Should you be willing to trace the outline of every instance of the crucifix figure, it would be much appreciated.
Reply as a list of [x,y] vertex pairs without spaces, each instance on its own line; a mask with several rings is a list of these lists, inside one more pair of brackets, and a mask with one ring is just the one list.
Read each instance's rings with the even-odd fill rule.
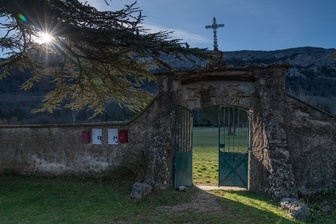
[[204,27],[207,29],[211,29],[209,28],[213,29],[214,39],[214,43],[213,48],[214,46],[214,51],[218,51],[217,33],[217,28],[225,27],[224,26],[224,24],[218,24],[216,23],[216,19],[217,18],[213,17],[213,23],[212,25],[208,25]]

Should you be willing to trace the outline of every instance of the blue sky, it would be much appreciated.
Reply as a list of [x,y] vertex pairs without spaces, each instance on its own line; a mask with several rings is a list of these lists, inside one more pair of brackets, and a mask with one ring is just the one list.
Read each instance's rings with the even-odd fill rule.
[[[187,42],[193,47],[213,49],[213,31],[205,29],[205,25],[212,25],[212,17],[216,17],[217,23],[221,23],[226,26],[217,30],[218,42],[219,50],[225,51],[244,50],[276,50],[297,47],[308,46],[328,48],[336,48],[336,0],[282,0],[278,1],[272,0],[138,0],[137,6],[142,9],[143,13],[146,17],[143,22],[143,24],[154,30],[170,30],[175,31],[173,37]],[[134,0],[112,0],[110,6],[106,6],[103,0],[88,0],[89,3],[101,10],[112,10],[119,9],[126,4],[131,4]]]
[[[290,48],[307,46],[329,48],[336,48],[336,0],[282,0],[278,1],[272,0],[138,0],[137,6],[141,9],[146,17],[143,22],[143,26],[150,28],[154,31],[164,30],[173,31],[172,38],[181,39],[192,47],[213,49],[213,31],[209,29],[205,29],[205,25],[212,25],[212,17],[216,17],[218,24],[224,24],[225,26],[217,30],[218,42],[219,50],[225,51],[246,50],[277,50]],[[96,7],[100,10],[111,11],[120,9],[126,4],[131,4],[135,0],[113,0],[108,7],[103,0],[80,0],[84,2],[86,1],[91,5]]]

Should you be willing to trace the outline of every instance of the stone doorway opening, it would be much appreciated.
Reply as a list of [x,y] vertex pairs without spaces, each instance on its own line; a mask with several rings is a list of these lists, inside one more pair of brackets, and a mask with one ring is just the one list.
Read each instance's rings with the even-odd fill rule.
[[210,106],[204,108],[193,110],[193,183],[198,186],[210,186],[242,188],[248,189],[248,168],[250,141],[249,114],[247,110],[238,107],[226,106]]
[[218,118],[219,106],[210,106],[202,108],[193,110],[193,181],[194,185],[201,186],[218,186]]
[[[167,180],[162,178],[163,174],[175,174],[175,186],[188,186],[192,181],[178,185],[177,179],[193,169],[189,167],[189,156],[192,152],[192,147],[182,147],[184,142],[185,146],[189,146],[189,140],[184,133],[188,133],[190,125],[183,129],[185,123],[179,121],[171,112],[174,105],[179,105],[189,111],[209,106],[220,105],[227,105],[248,108],[251,134],[250,149],[248,163],[249,173],[248,190],[256,192],[267,192],[271,195],[278,198],[291,197],[297,197],[297,189],[293,169],[298,163],[292,165],[291,156],[298,160],[301,154],[297,154],[296,148],[301,148],[301,143],[296,143],[296,138],[301,139],[300,134],[292,135],[294,129],[302,127],[294,125],[300,124],[286,112],[292,112],[301,107],[306,108],[303,103],[284,92],[287,65],[270,65],[272,66],[247,67],[241,68],[225,67],[216,69],[212,68],[202,70],[184,71],[160,74],[158,78],[158,85],[160,89],[160,101],[158,105],[162,110],[157,116],[162,133],[158,139],[162,140],[158,146],[158,152],[173,152],[175,157],[168,157],[173,159],[172,173],[170,167],[164,165],[156,178],[166,186],[170,183],[169,175]],[[310,109],[293,114],[294,118],[300,116],[314,117],[316,112],[309,114]],[[171,120],[180,126],[174,129]],[[182,164],[186,164],[187,169],[183,169]],[[167,118],[164,123],[163,116]],[[294,119],[296,123],[290,123]],[[181,159],[180,164],[177,159]]]

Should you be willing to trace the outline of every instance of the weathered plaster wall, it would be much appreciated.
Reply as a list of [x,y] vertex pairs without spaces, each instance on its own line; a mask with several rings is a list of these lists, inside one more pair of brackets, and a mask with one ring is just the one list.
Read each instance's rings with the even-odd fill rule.
[[[173,114],[172,109],[166,102],[170,105],[173,101],[163,94],[155,98],[151,104],[136,118],[127,123],[96,124],[68,125],[56,125],[8,126],[0,126],[0,170],[7,168],[13,169],[22,174],[55,175],[85,175],[94,176],[107,169],[118,166],[123,159],[127,158],[127,154],[136,151],[143,152],[148,157],[148,167],[145,177],[143,181],[148,183],[157,188],[164,189],[172,187],[172,165],[173,143],[172,139],[173,131]],[[82,130],[91,130],[94,128],[99,128],[103,130],[103,145],[81,143],[81,137]],[[108,144],[107,139],[107,133],[109,128],[116,128],[128,130],[128,143],[120,143],[117,145]]]
[[[243,70],[241,71],[235,71],[213,72],[209,73],[214,77],[214,80],[202,80],[198,81],[193,79],[189,77],[190,81],[186,80],[181,82],[176,91],[179,97],[179,102],[185,106],[190,109],[195,109],[215,105],[228,105],[237,106],[248,109],[252,108],[253,102],[253,98],[251,97],[255,91],[255,87],[254,82],[250,81],[245,81],[243,77],[251,75],[251,71]],[[237,75],[242,76],[242,80],[225,81],[225,76],[230,76],[233,74]],[[209,75],[208,73],[203,75]]]
[[[34,126],[2,126],[0,129],[0,169],[9,168],[16,170],[23,174],[60,175],[58,174],[75,175],[91,175],[102,171],[110,167],[118,165],[122,156],[126,149],[126,144],[112,145],[108,145],[106,138],[108,127],[96,125],[78,126],[43,126],[38,125]],[[103,128],[103,145],[86,144],[81,142],[81,131],[87,129]],[[114,128],[117,126],[112,126],[110,128]]]
[[286,106],[285,123],[288,139],[288,145],[291,156],[296,185],[300,193],[305,194],[328,190],[336,190],[336,120],[324,113],[291,96],[287,96],[286,101]]

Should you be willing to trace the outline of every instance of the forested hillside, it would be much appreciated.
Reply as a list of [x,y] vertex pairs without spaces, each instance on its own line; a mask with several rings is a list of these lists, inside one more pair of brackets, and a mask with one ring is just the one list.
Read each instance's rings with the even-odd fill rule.
[[[80,110],[72,110],[68,108],[62,108],[53,112],[54,113],[43,112],[33,113],[34,109],[41,108],[42,102],[44,95],[54,87],[52,83],[46,78],[35,84],[29,91],[25,91],[20,88],[22,85],[29,77],[29,72],[12,71],[10,76],[0,80],[0,124],[49,124],[72,123],[84,122],[105,121],[122,121],[127,120],[134,116],[135,113],[126,108],[120,107],[117,102],[114,102],[109,105],[106,105],[106,113],[92,118],[93,112],[84,108]],[[153,88],[153,84],[148,84],[145,88]]]
[[[313,105],[330,113],[336,114],[336,60],[331,55],[336,53],[336,49],[328,49],[308,47],[297,48],[273,51],[240,51],[224,52],[224,60],[232,67],[242,67],[254,65],[287,64],[291,66],[287,73],[286,80],[286,91]],[[29,78],[29,72],[25,72],[13,71],[11,76],[4,79],[0,80],[0,124],[52,123],[66,123],[96,121],[127,120],[135,114],[125,108],[120,108],[116,102],[106,106],[106,113],[93,119],[88,119],[92,116],[92,112],[85,110],[73,111],[69,109],[65,108],[58,110],[53,113],[31,113],[32,109],[39,108],[43,97],[53,86],[47,78],[38,83],[28,92],[22,91],[19,87]],[[170,57],[165,61],[183,69],[191,69],[196,68],[194,64],[182,62]],[[154,82],[144,86],[149,92],[156,93],[156,88]],[[205,66],[205,62],[198,62],[199,67]]]

